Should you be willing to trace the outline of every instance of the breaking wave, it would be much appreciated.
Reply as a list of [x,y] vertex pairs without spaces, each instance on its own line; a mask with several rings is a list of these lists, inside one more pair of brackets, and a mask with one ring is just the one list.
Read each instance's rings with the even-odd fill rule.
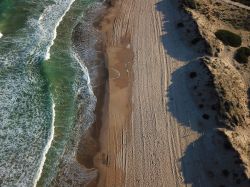
[[[7,21],[3,24],[10,32],[3,31],[5,37],[0,33],[1,42],[0,45],[0,146],[1,150],[0,155],[0,186],[32,186],[38,184],[49,184],[56,175],[57,169],[63,154],[67,151],[65,147],[71,139],[72,135],[76,131],[74,122],[76,121],[78,107],[77,98],[80,93],[84,95],[82,102],[86,109],[86,116],[89,116],[86,122],[87,127],[93,120],[93,112],[96,100],[91,89],[90,82],[87,69],[78,63],[77,59],[71,49],[71,32],[75,25],[72,20],[81,15],[84,9],[82,7],[87,5],[90,2],[79,0],[53,0],[33,1],[25,0],[15,8],[15,2],[7,6],[6,11],[12,11],[11,14],[18,14],[17,8],[24,9],[29,9],[26,16],[23,24],[16,23],[17,27],[9,26]],[[0,14],[0,25],[2,20]],[[10,7],[13,6],[13,11]],[[3,1],[7,3],[10,1]]]

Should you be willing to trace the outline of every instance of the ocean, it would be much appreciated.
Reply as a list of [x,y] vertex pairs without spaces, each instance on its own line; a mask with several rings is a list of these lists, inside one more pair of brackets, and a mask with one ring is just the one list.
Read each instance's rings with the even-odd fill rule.
[[[76,151],[76,147],[82,132],[89,127],[94,120],[93,111],[95,107],[96,99],[93,93],[88,70],[84,64],[83,60],[75,49],[72,40],[72,34],[75,27],[84,18],[86,9],[96,2],[92,0],[0,0],[0,121],[0,186],[54,186],[59,174],[66,162],[65,160],[73,158]],[[79,123],[79,114],[81,119]]]

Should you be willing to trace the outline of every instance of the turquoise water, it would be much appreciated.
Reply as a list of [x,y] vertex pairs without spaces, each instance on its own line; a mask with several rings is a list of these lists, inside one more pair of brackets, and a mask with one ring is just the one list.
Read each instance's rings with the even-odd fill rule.
[[71,40],[73,28],[84,15],[84,10],[93,1],[87,0],[45,0],[41,1],[19,0],[0,0],[0,33],[4,34],[0,40],[0,146],[1,150],[0,155],[0,186],[32,186],[37,184],[37,186],[50,186],[52,181],[56,177],[59,170],[59,165],[67,151],[66,147],[70,145],[75,132],[77,111],[79,99],[77,100],[80,90],[86,97],[83,96],[81,100],[86,105],[93,105],[95,101],[89,82],[88,71],[79,65],[79,60],[73,49]]

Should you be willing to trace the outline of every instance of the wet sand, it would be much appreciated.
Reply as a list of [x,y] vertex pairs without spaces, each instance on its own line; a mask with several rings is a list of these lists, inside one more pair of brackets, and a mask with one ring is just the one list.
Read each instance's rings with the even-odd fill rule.
[[[117,166],[112,164],[113,160],[118,157],[117,152],[119,150],[125,145],[124,139],[120,140],[116,139],[125,136],[124,129],[131,123],[130,119],[131,111],[131,92],[132,74],[131,69],[133,57],[133,52],[130,45],[130,38],[128,33],[124,36],[114,45],[112,45],[113,40],[109,36],[111,27],[113,24],[114,19],[118,14],[116,7],[110,7],[107,13],[99,26],[104,35],[104,45],[106,57],[106,61],[109,75],[109,79],[107,84],[104,104],[103,111],[101,132],[99,140],[100,146],[100,151],[94,159],[95,165],[98,169],[99,173],[99,177],[98,186],[105,186],[105,184],[112,186],[121,186],[124,184],[123,175],[123,171]],[[106,172],[108,166],[110,168],[109,172]],[[112,181],[115,175],[115,181],[117,182]]]

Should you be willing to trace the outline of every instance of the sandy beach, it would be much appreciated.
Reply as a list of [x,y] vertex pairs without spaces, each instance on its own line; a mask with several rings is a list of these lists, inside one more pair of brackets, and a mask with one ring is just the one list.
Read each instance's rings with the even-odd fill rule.
[[[106,57],[109,73],[108,89],[106,96],[104,108],[103,123],[100,138],[100,151],[95,158],[95,164],[99,171],[99,186],[176,186],[185,185],[181,172],[181,166],[179,161],[183,155],[186,148],[189,143],[197,139],[198,135],[189,128],[183,127],[167,108],[168,99],[166,93],[171,84],[171,76],[174,71],[185,64],[182,60],[177,60],[166,53],[162,39],[164,32],[164,14],[156,8],[162,8],[158,1],[153,0],[147,1],[125,1],[118,1],[109,9],[100,26],[104,36],[106,51]],[[179,42],[177,36],[171,31],[173,35],[169,45],[177,49],[175,53],[184,53],[180,57],[194,58],[194,54]],[[174,97],[186,97],[184,93],[179,93],[183,90],[176,90],[178,93]],[[175,110],[181,115],[188,118],[188,113],[191,108],[184,115],[177,107]],[[171,6],[167,9],[171,10]],[[184,98],[188,101],[189,98]]]
[[[229,153],[223,148],[224,140],[215,130],[218,126],[217,115],[213,107],[217,101],[213,95],[213,91],[205,87],[210,80],[206,68],[200,63],[196,59],[204,55],[201,49],[199,53],[191,47],[190,40],[176,27],[180,20],[185,21],[189,20],[180,10],[179,3],[175,1],[159,0],[137,1],[124,0],[120,1],[112,1],[111,5],[104,16],[99,26],[102,33],[106,64],[109,74],[101,119],[102,123],[99,139],[100,149],[94,160],[94,166],[99,170],[98,187],[139,186],[162,186],[166,187],[181,186],[222,186],[233,183],[227,177],[223,176],[223,172],[232,167],[233,159],[233,154]],[[191,72],[197,76],[194,82]]]
[[250,0],[22,0],[0,0],[0,171],[0,187],[24,186],[73,187],[250,187]]

